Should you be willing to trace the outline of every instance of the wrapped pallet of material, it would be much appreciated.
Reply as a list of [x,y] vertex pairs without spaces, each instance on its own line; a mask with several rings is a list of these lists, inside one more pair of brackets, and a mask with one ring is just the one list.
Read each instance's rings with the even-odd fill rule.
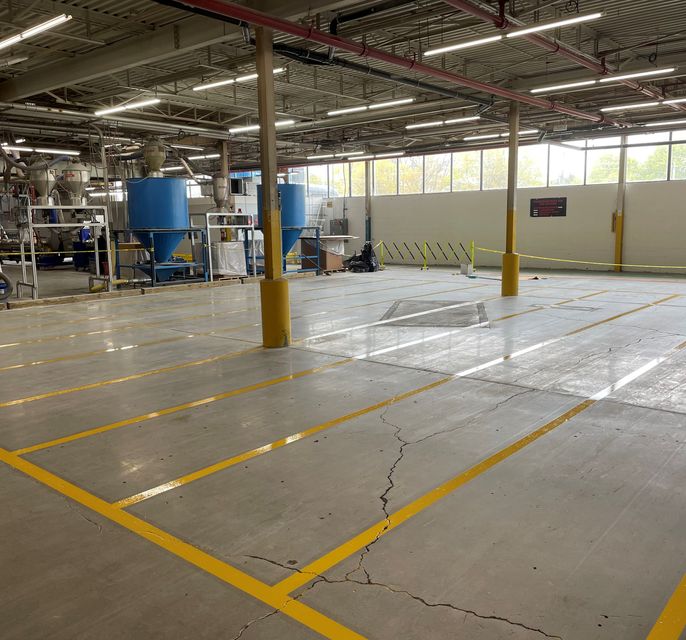
[[245,250],[242,242],[235,241],[233,242],[213,242],[211,246],[212,254],[212,264],[213,274],[225,276],[243,276],[247,275]]

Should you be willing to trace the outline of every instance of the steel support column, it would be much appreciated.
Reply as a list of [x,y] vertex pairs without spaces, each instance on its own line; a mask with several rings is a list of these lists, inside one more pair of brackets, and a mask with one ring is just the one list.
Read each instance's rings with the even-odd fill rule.
[[623,262],[623,248],[625,209],[627,159],[627,149],[628,139],[626,135],[621,138],[619,166],[619,174],[617,198],[616,210],[613,218],[613,230],[615,234],[615,241],[614,262],[615,264],[614,271],[618,272],[622,271],[621,263]]
[[258,82],[258,105],[260,124],[259,140],[260,139],[262,206],[262,223],[264,238],[265,279],[260,282],[263,345],[268,348],[285,347],[291,343],[291,325],[288,286],[288,282],[283,276],[283,264],[281,218],[278,198],[274,84],[273,73],[273,34],[271,28],[257,27],[256,32],[256,47]]
[[506,240],[505,253],[503,257],[502,282],[501,292],[502,296],[517,296],[519,287],[519,256],[516,252],[516,215],[517,193],[520,104],[513,101],[510,105],[509,118],[509,138],[508,171],[506,227]]

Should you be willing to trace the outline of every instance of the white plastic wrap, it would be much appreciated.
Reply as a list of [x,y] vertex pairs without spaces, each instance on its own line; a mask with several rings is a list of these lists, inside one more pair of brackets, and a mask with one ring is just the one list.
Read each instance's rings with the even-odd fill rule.
[[245,252],[243,242],[214,242],[211,244],[212,258],[212,267],[214,275],[228,275],[243,276],[247,275]]

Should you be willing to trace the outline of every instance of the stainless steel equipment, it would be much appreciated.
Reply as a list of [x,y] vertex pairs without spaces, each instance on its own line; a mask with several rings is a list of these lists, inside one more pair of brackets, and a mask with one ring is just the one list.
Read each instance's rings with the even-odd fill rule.
[[69,194],[65,205],[69,205],[79,207],[86,205],[85,192],[85,187],[90,183],[90,171],[82,164],[77,160],[72,160],[66,168],[62,172],[62,184]]

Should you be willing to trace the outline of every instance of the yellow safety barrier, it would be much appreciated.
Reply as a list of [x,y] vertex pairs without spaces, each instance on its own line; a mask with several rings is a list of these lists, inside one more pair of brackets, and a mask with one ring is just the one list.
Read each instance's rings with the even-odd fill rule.
[[[460,265],[466,263],[471,264],[474,270],[476,248],[473,239],[469,244],[469,250],[460,242],[456,242],[454,247],[451,241],[441,243],[433,240],[434,246],[428,241],[422,241],[420,246],[419,241],[409,241],[409,243],[402,241],[387,242],[383,240],[374,245],[374,249],[379,249],[379,264],[383,268],[387,257],[394,261],[397,255],[402,263],[408,262],[419,263],[422,270],[428,270],[430,266],[430,260],[434,260],[431,264],[438,266],[444,266],[454,264]],[[463,259],[458,254],[458,250],[463,251]]]
[[[601,262],[547,257],[521,253],[517,253],[520,257],[555,262],[579,264],[584,264],[600,266],[619,267],[638,268],[661,269],[686,269],[686,266],[666,265],[652,265],[640,264],[618,263]],[[488,253],[500,254],[501,255],[505,253],[504,251],[480,247],[476,247],[477,250]]]

